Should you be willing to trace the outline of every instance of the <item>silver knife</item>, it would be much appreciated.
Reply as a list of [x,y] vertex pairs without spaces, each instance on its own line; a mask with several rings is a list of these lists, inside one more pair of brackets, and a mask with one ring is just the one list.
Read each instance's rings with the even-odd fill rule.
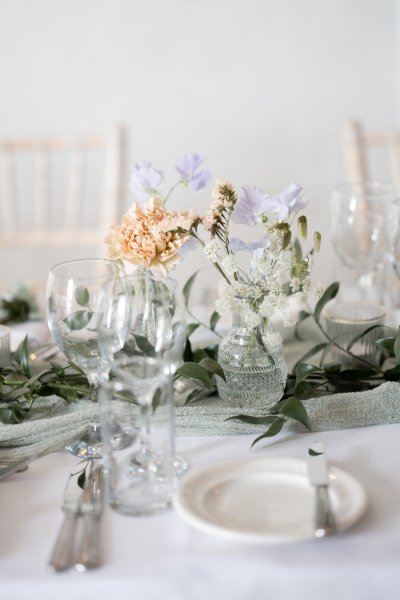
[[77,571],[82,572],[88,569],[93,569],[99,567],[102,562],[101,542],[100,535],[100,520],[103,510],[104,492],[103,469],[102,465],[98,465],[92,469],[83,492],[81,509],[83,516],[83,528],[81,544],[78,553],[78,557],[74,564]]
[[48,564],[57,572],[66,570],[72,566],[74,562],[74,544],[76,531],[77,519],[80,514],[81,508],[81,500],[83,491],[81,482],[84,478],[85,466],[80,462],[69,477],[64,493],[62,508],[64,515],[63,522],[52,550]]
[[322,442],[316,442],[310,446],[307,459],[307,466],[309,479],[311,483],[315,488],[315,499],[316,503],[315,512],[315,536],[319,538],[332,534],[336,531],[336,526],[334,514],[331,505],[329,495],[329,475],[324,446]]

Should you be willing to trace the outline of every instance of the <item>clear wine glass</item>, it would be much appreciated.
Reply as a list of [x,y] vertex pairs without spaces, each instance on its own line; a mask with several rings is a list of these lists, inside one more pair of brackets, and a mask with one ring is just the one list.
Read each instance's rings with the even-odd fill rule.
[[[187,339],[186,332],[185,307],[183,297],[174,280],[170,278],[158,279],[148,271],[140,271],[132,276],[127,276],[128,286],[132,295],[132,316],[130,336],[123,350],[124,354],[130,356],[141,355],[163,360],[166,364],[170,375],[165,386],[162,391],[163,394],[170,394],[173,398],[173,376],[177,369],[183,361],[183,355]],[[175,455],[173,466],[177,476],[185,473],[188,467],[187,461],[181,455]]]
[[391,187],[383,184],[372,182],[360,182],[340,185],[333,191],[331,206],[332,228],[332,240],[335,251],[345,266],[353,271],[359,292],[363,299],[370,299],[382,301],[383,286],[381,282],[373,286],[373,280],[378,279],[381,274],[384,261],[388,248],[388,221],[390,206],[393,200],[393,191]]
[[[47,315],[49,328],[57,344],[68,360],[81,367],[87,377],[91,390],[90,400],[94,403],[97,398],[97,392],[99,373],[107,364],[107,357],[101,353],[98,328],[107,323],[109,315],[105,285],[112,280],[120,280],[123,270],[121,264],[116,261],[104,259],[80,259],[59,264],[53,267],[49,274],[47,286]],[[93,414],[91,423],[82,438],[74,441],[67,447],[68,451],[77,456],[88,458],[97,458],[101,456],[101,439],[95,405],[93,405]],[[125,340],[114,333],[110,336],[113,352],[123,345]],[[126,319],[129,324],[130,313],[126,313]],[[118,327],[122,324],[114,320]],[[108,320],[108,326],[114,324]]]

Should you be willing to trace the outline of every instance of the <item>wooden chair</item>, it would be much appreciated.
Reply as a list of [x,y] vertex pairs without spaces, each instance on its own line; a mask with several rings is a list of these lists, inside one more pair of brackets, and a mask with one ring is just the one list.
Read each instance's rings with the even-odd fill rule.
[[[377,180],[383,183],[391,183],[398,193],[400,190],[400,131],[376,131],[366,132],[360,122],[356,120],[351,120],[345,126],[343,134],[343,143],[346,177],[348,181],[368,181]],[[383,179],[381,173],[385,174]]]
[[[120,219],[122,212],[123,187],[122,176],[124,133],[120,126],[116,126],[109,133],[102,135],[65,136],[57,137],[9,139],[0,139],[0,249],[7,247],[13,248],[91,246],[102,243],[106,229]],[[93,173],[93,165],[97,165],[97,172]]]

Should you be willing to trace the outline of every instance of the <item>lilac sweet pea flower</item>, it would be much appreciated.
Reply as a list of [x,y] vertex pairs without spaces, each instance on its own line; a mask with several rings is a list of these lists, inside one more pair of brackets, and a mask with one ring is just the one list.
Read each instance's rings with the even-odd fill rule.
[[154,169],[150,161],[142,161],[135,164],[132,170],[131,178],[129,187],[133,192],[139,201],[145,201],[160,190],[164,184],[164,175],[162,171]]
[[230,244],[231,249],[235,252],[240,251],[245,251],[251,253],[250,271],[256,269],[258,263],[262,256],[265,249],[269,247],[270,242],[267,236],[263,236],[260,240],[251,241],[247,243],[237,238],[232,238]]
[[268,195],[260,189],[256,187],[247,185],[242,187],[239,193],[239,199],[235,206],[232,216],[233,221],[238,224],[244,224],[254,226],[261,222],[261,217],[264,211],[265,213],[264,207],[265,203],[268,198]]
[[263,236],[260,240],[254,240],[247,243],[240,239],[236,238],[232,238],[230,244],[231,249],[235,252],[240,251],[246,251],[252,253],[256,250],[261,248],[263,249],[267,248],[270,244],[269,240],[267,236]]
[[203,170],[196,173],[200,165],[204,162],[205,158],[198,154],[186,154],[182,159],[175,167],[181,177],[181,179],[188,187],[192,191],[199,191],[204,188],[210,183],[212,176],[210,172],[206,170]]
[[298,184],[293,182],[285,189],[279,193],[272,196],[268,197],[264,205],[264,212],[274,212],[278,213],[278,220],[281,222],[288,219],[290,215],[298,212],[304,208],[308,203],[300,196],[300,194],[303,188]]

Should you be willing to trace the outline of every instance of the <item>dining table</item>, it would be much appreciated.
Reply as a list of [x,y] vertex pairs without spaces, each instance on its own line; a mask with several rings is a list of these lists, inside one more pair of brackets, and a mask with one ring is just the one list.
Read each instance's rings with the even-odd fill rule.
[[[319,431],[285,430],[275,437],[263,439],[253,445],[256,433],[221,433],[213,435],[194,427],[176,431],[176,452],[187,461],[189,468],[177,484],[177,497],[187,477],[236,461],[291,459],[305,462],[309,447],[316,441],[324,443],[329,465],[352,476],[365,493],[366,507],[349,528],[322,538],[307,536],[303,539],[282,539],[279,544],[267,537],[258,540],[244,539],[228,529],[224,534],[193,526],[176,507],[176,501],[169,510],[150,516],[131,516],[119,514],[106,504],[101,520],[102,565],[98,568],[79,572],[72,568],[63,572],[53,572],[48,563],[53,546],[63,518],[62,506],[64,490],[69,474],[75,470],[80,459],[64,451],[52,452],[30,462],[28,468],[0,480],[0,598],[6,600],[38,599],[43,600],[68,600],[89,596],[96,599],[187,600],[228,598],[234,600],[261,598],[308,600],[375,600],[381,597],[397,599],[400,595],[400,479],[399,456],[400,423],[393,423]],[[286,361],[292,366],[304,344],[291,338],[285,342]]]
[[181,518],[173,508],[160,514],[143,517],[121,515],[106,506],[101,523],[103,563],[100,568],[82,573],[72,570],[59,573],[51,572],[47,562],[62,518],[61,502],[67,476],[77,463],[77,458],[63,452],[52,453],[33,461],[26,471],[14,474],[0,482],[0,597],[9,600],[39,599],[64,600],[79,597],[129,599],[161,599],[168,600],[228,598],[232,600],[249,598],[352,599],[398,598],[400,579],[400,490],[399,455],[400,423],[336,431],[314,432],[283,432],[278,437],[262,441],[251,447],[255,435],[177,436],[177,451],[189,461],[189,474],[223,461],[254,457],[289,458],[304,459],[309,445],[317,439],[325,444],[330,463],[352,475],[365,490],[367,501],[366,513],[348,530],[320,539],[314,538],[292,543],[246,543],[233,537],[219,537],[194,528]]

